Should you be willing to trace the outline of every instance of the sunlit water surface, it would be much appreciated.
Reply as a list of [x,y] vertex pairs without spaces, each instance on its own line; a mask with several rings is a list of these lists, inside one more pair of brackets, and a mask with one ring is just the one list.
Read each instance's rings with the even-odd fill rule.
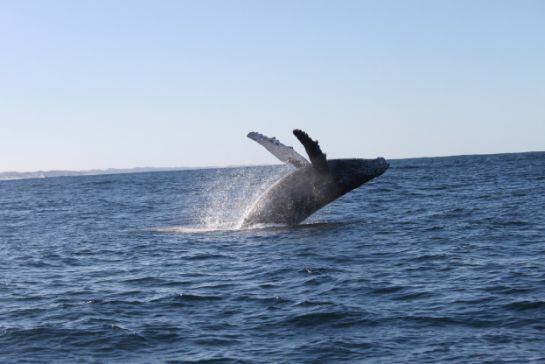
[[0,363],[23,362],[230,362],[253,363],[290,362],[426,362],[545,361],[545,153],[396,160],[382,177],[342,197],[297,227],[265,226],[238,231],[240,219],[261,191],[288,171],[284,166],[0,181]]

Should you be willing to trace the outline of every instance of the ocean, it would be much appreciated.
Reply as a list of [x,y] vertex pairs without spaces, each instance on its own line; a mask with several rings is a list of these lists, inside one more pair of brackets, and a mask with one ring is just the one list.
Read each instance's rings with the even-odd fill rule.
[[328,363],[545,362],[545,152],[394,160],[386,173],[327,206],[298,226],[264,226],[243,230],[237,229],[240,219],[262,190],[290,170],[283,166],[212,169],[0,181],[0,363]]

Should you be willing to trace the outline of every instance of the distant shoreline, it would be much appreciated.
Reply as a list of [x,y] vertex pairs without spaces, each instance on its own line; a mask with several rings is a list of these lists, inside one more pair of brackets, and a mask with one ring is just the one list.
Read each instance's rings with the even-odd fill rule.
[[125,168],[119,169],[115,168],[101,169],[81,170],[77,171],[69,170],[52,170],[42,171],[44,170],[25,172],[18,172],[14,171],[0,172],[0,181],[27,179],[34,179],[58,177],[89,176],[119,174],[141,173],[152,172],[165,172],[174,171],[195,170],[208,169],[245,167],[243,166],[226,166],[222,167],[208,166],[203,167],[145,167]]
[[[83,176],[90,176],[116,174],[126,174],[135,173],[158,172],[180,171],[195,170],[218,169],[251,167],[255,167],[276,166],[280,164],[274,164],[240,165],[216,166],[186,167],[145,167],[123,168],[119,169],[115,168],[83,170],[76,171],[70,170],[57,170],[21,172],[12,171],[0,172],[0,181],[18,180],[25,179],[34,179],[58,177]],[[402,158],[391,158],[388,160],[401,160],[443,158],[470,157],[478,156],[482,157],[491,156],[541,153],[545,153],[545,151],[529,151],[525,152],[488,153],[484,154],[469,154],[442,156],[430,156]]]

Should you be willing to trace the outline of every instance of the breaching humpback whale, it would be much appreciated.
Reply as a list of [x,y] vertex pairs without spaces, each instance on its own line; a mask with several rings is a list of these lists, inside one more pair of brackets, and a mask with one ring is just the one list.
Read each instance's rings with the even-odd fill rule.
[[259,196],[257,200],[242,219],[241,227],[246,227],[257,224],[281,224],[294,225],[299,223],[324,206],[363,184],[384,173],[389,166],[384,158],[368,159],[335,159],[327,160],[317,141],[312,140],[304,131],[296,129],[292,132],[303,145],[308,155],[310,162],[291,148],[282,144],[275,138],[270,138],[255,132],[250,132],[247,136],[262,145],[280,160],[295,167],[295,170],[276,182]]

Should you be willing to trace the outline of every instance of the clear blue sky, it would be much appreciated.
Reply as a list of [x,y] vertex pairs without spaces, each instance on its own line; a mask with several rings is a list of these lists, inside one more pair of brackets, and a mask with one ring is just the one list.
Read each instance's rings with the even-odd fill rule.
[[141,166],[187,166],[277,163],[263,148],[244,137],[248,131],[257,130],[302,150],[290,132],[295,127],[302,128],[319,140],[328,157],[402,157],[545,150],[545,1],[314,1],[44,1],[15,1],[0,1],[0,171],[12,170],[114,168]]

